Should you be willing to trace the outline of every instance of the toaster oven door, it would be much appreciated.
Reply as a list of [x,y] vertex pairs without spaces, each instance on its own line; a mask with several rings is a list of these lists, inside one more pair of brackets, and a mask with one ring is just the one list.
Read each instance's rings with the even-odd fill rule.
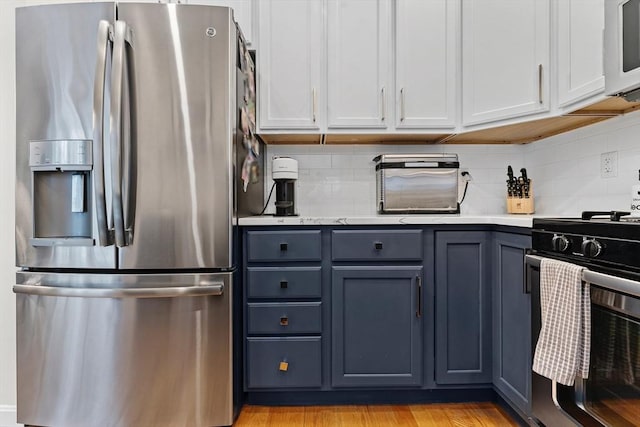
[[459,213],[458,196],[458,168],[386,168],[378,170],[380,189],[379,212],[384,213]]

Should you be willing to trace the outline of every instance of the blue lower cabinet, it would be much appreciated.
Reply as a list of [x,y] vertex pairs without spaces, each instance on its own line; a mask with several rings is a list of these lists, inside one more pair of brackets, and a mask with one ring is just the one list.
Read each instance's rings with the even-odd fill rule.
[[321,260],[321,230],[296,230],[294,231],[249,231],[246,233],[247,253],[247,262],[266,262],[317,261]]
[[379,387],[420,386],[422,382],[422,302],[419,298],[422,294],[422,266],[372,266],[368,267],[332,267],[331,343],[332,367],[331,386],[336,387]]
[[321,355],[321,337],[256,337],[247,339],[247,389],[283,388],[319,388],[322,382]]
[[531,309],[530,294],[526,293],[523,275],[525,250],[531,246],[531,238],[527,236],[507,233],[495,233],[493,247],[494,251],[493,310],[493,384],[504,396],[523,413],[527,415],[531,413]]
[[248,334],[320,334],[322,331],[321,316],[321,302],[286,302],[284,303],[276,302],[274,303],[249,303],[248,307],[247,324]]
[[492,383],[492,346],[491,285],[490,281],[491,275],[490,233],[481,231],[445,231],[436,233],[435,322],[436,341],[435,370],[437,384],[467,384]]
[[275,299],[298,298],[321,298],[321,266],[307,267],[291,267],[279,266],[277,267],[248,267],[246,281],[247,297],[251,299]]

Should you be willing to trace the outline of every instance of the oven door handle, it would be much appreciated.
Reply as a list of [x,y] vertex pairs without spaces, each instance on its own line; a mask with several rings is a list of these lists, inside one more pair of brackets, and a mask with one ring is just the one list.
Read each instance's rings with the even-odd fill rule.
[[544,258],[534,255],[526,254],[525,257],[525,264],[534,267],[539,268],[542,260]]
[[525,260],[523,268],[523,294],[531,294],[531,269],[539,269],[542,258],[534,255],[530,255],[525,253]]
[[[585,282],[613,291],[625,293],[640,298],[640,282],[620,277],[614,276],[585,269],[582,275],[582,280]],[[543,258],[535,255],[525,255],[525,265],[539,268]]]
[[588,283],[608,290],[627,294],[635,297],[640,298],[640,282],[624,278],[587,270],[583,271],[583,280]]

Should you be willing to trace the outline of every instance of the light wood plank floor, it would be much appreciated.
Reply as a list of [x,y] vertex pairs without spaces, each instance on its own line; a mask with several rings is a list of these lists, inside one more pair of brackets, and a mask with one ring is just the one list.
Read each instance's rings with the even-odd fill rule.
[[381,427],[408,426],[450,426],[457,427],[480,426],[486,427],[499,426],[514,426],[518,425],[505,411],[496,404],[488,402],[477,403],[426,404],[420,405],[383,405],[282,407],[245,405],[234,427]]

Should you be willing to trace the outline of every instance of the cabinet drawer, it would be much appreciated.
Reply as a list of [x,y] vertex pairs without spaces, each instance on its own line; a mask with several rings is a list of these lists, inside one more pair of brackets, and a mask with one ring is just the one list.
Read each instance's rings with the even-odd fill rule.
[[247,270],[247,280],[248,298],[321,298],[321,267],[249,267]]
[[280,334],[303,333],[321,333],[321,302],[307,302],[305,303],[248,303],[248,334]]
[[301,387],[321,387],[321,337],[291,337],[289,338],[248,338],[247,343],[247,388],[278,388]]
[[398,260],[406,261],[411,260],[422,260],[423,256],[422,230],[376,230],[366,231],[344,230],[333,230],[332,235],[332,261],[351,261]]
[[320,261],[321,257],[321,234],[320,230],[308,230],[306,231],[283,232],[281,231],[251,231],[247,232],[248,255],[248,262],[254,262],[295,261]]

